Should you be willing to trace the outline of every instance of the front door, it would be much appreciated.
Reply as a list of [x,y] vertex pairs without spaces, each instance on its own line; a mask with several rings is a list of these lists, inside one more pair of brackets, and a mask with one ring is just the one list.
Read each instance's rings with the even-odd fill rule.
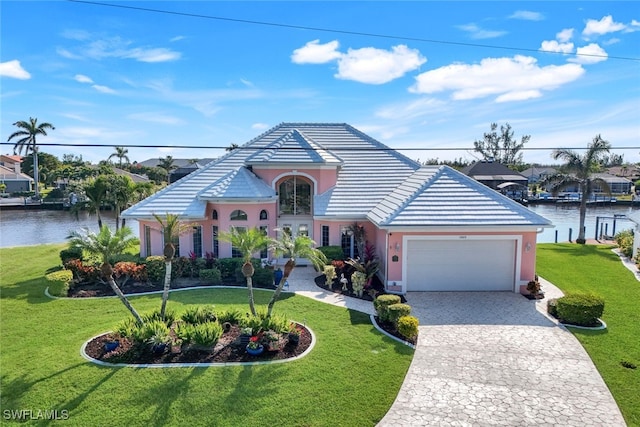
[[295,218],[285,218],[284,216],[278,219],[278,229],[282,232],[286,232],[290,234],[294,237],[301,235],[306,236],[313,239],[313,235],[312,218],[310,217],[305,218],[300,216],[296,216]]

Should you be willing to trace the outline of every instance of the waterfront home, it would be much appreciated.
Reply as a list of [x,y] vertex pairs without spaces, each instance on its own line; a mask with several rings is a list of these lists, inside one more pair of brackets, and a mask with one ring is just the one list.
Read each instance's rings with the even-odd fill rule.
[[321,246],[341,246],[346,256],[358,256],[353,233],[354,222],[363,228],[369,243],[374,245],[381,262],[380,278],[389,292],[490,290],[519,291],[535,276],[536,232],[552,225],[549,221],[499,193],[447,166],[423,166],[349,125],[341,123],[282,123],[128,209],[123,213],[123,217],[134,218],[140,223],[141,255],[162,255],[163,236],[153,214],[174,213],[193,224],[193,231],[181,236],[178,241],[180,254],[212,252],[216,257],[238,256],[231,246],[218,240],[218,233],[231,227],[259,227],[274,238],[281,232],[308,235]]
[[34,180],[32,178],[21,171],[21,167],[22,157],[15,155],[0,155],[0,183],[4,183],[6,186],[4,193],[26,192],[32,191],[34,186]]

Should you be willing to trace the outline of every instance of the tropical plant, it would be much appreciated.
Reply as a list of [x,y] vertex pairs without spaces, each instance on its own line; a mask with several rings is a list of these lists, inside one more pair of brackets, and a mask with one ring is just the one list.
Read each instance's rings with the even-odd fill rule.
[[317,271],[323,271],[324,266],[327,262],[326,256],[319,250],[314,247],[316,243],[309,236],[299,235],[294,238],[289,232],[282,230],[279,239],[272,239],[270,245],[277,257],[283,256],[289,259],[285,263],[283,275],[273,295],[268,304],[267,317],[270,317],[275,303],[280,295],[285,284],[296,265],[296,258],[306,258],[313,264]]
[[117,146],[113,148],[115,148],[115,152],[110,155],[107,160],[111,160],[111,158],[116,157],[118,158],[119,162],[119,167],[122,168],[123,160],[124,159],[126,159],[126,163],[130,163],[130,160],[127,154],[128,154],[128,149],[127,149],[123,147]]
[[241,253],[243,261],[242,273],[246,280],[248,291],[249,305],[251,314],[255,316],[256,312],[253,291],[253,286],[252,279],[255,269],[252,263],[252,255],[268,247],[271,240],[264,232],[255,227],[248,229],[231,227],[230,231],[219,233],[219,240],[231,243],[233,247]]
[[17,138],[14,147],[14,154],[20,154],[24,148],[26,156],[31,151],[33,158],[33,167],[35,198],[39,199],[40,195],[39,190],[38,150],[37,142],[36,139],[37,135],[47,136],[47,129],[55,130],[54,126],[46,122],[38,124],[37,122],[37,118],[30,118],[29,121],[19,121],[14,123],[13,125],[21,129],[11,134],[8,138],[8,142],[16,138]]
[[84,208],[91,214],[95,213],[97,216],[98,224],[99,228],[102,228],[101,208],[107,197],[109,186],[108,177],[101,175],[95,179],[88,182],[84,185],[84,192],[86,197],[86,201],[84,204]]
[[152,214],[161,227],[164,240],[164,249],[165,273],[161,307],[160,314],[164,317],[166,306],[169,296],[169,291],[171,282],[172,264],[176,250],[172,241],[190,229],[190,225],[182,222],[177,214],[166,213],[164,217],[162,217],[155,213]]
[[140,324],[144,323],[142,319],[115,282],[113,275],[113,266],[109,263],[109,259],[114,255],[123,253],[128,249],[139,245],[139,239],[134,236],[130,228],[126,227],[119,229],[113,234],[108,226],[103,226],[100,230],[98,234],[92,233],[88,228],[84,228],[82,232],[72,231],[68,237],[70,247],[74,247],[79,248],[88,253],[99,257],[102,263],[101,270],[103,276],[124,305],[131,313]]
[[[135,194],[135,185],[129,176],[113,175],[107,175],[109,184],[109,187],[107,195],[108,200],[114,205],[116,230],[120,227],[121,213],[125,208],[131,204]],[[122,217],[122,226],[124,226],[125,219]]]
[[159,162],[158,167],[166,171],[168,178],[168,176],[172,170],[176,169],[176,167],[174,164],[174,160],[172,156],[168,156],[164,158],[159,158]]
[[555,196],[561,191],[570,187],[578,186],[580,193],[581,193],[579,215],[579,232],[575,243],[582,244],[586,243],[584,223],[585,224],[587,201],[593,191],[595,186],[599,186],[606,194],[611,194],[610,188],[606,181],[593,175],[598,171],[600,161],[602,157],[609,153],[611,146],[609,142],[602,139],[600,135],[596,135],[587,147],[587,151],[581,155],[573,150],[567,149],[560,149],[552,152],[552,158],[556,160],[560,159],[566,162],[561,172],[552,175],[543,181],[543,185],[550,185],[551,193]]

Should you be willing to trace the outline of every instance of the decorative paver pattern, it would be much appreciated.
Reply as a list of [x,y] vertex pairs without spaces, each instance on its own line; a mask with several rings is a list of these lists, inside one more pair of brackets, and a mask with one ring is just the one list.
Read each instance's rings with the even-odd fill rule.
[[[610,392],[584,349],[570,332],[546,315],[546,300],[563,295],[555,286],[541,278],[545,300],[531,301],[518,294],[506,292],[444,292],[410,293],[406,296],[415,316],[420,320],[420,333],[413,360],[395,402],[380,423],[378,427],[437,426],[625,426],[625,422]],[[316,274],[312,268],[297,268],[289,280],[291,291],[325,302],[370,313],[374,310],[371,303],[330,293],[315,286],[313,278]]]

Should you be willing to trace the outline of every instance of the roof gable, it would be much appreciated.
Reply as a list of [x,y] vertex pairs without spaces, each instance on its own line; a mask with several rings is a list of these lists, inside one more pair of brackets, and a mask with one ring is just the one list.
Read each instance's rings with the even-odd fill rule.
[[342,163],[341,159],[330,151],[321,146],[298,130],[299,129],[293,129],[271,143],[263,149],[249,156],[246,161],[247,164],[274,163],[318,164],[333,164],[338,165]]
[[393,191],[386,196],[367,216],[372,221],[380,226],[454,226],[477,225],[490,226],[496,225],[551,226],[550,222],[521,205],[478,182],[447,166],[425,166],[415,172]]
[[483,179],[489,179],[522,180],[527,180],[526,176],[523,175],[516,171],[515,171],[500,163],[488,161],[480,161],[466,167],[460,171],[466,175],[480,180],[479,176]]
[[215,182],[198,193],[198,198],[202,200],[221,199],[256,199],[275,198],[276,195],[275,190],[270,187],[257,176],[244,167],[241,167],[229,172]]

